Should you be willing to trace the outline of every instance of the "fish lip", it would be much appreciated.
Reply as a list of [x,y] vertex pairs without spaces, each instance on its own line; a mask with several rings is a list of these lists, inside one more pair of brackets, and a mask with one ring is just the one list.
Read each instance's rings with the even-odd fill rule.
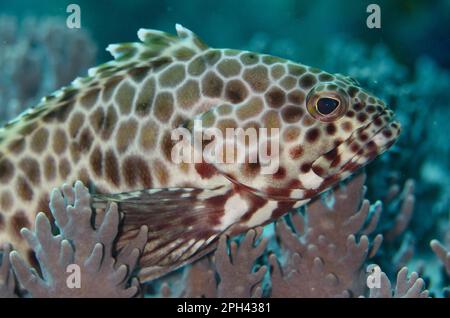
[[[371,124],[375,123],[376,120],[380,118],[386,120],[386,123],[380,126],[380,127],[373,135],[364,145],[365,146],[372,141],[378,136],[378,138],[380,134],[386,134],[386,141],[387,145],[391,140],[395,140],[398,138],[401,131],[401,125],[399,121],[395,120],[394,111],[386,109],[382,112],[371,121],[366,128]],[[387,134],[386,132],[390,131],[391,127],[393,131],[392,134]]]
[[[394,119],[394,112],[386,108],[375,116],[367,123],[357,129],[347,138],[330,150],[339,153],[340,149],[345,153],[346,151],[352,154],[343,161],[336,164],[333,162],[330,163],[328,172],[320,167],[322,159],[326,154],[324,154],[316,159],[312,164],[313,171],[318,176],[326,179],[349,171],[353,172],[358,168],[366,165],[393,145],[397,139],[401,129],[400,123]],[[360,148],[355,152],[351,150],[353,143]],[[365,141],[358,139],[364,134],[369,135]],[[365,155],[367,160],[360,161]]]
[[[401,123],[393,118],[381,127],[369,141],[374,141],[379,142],[377,145],[379,149],[384,148],[383,152],[392,146],[398,138],[401,132]],[[383,135],[383,139],[379,141],[379,140]],[[380,155],[382,152],[379,152]]]
[[370,142],[374,135],[384,128],[390,124],[390,123],[395,122],[399,125],[401,124],[399,122],[394,120],[394,112],[388,109],[385,109],[379,113],[375,116],[369,122],[355,130],[349,137],[338,144],[333,149],[338,147],[342,144],[350,140],[354,140],[359,133],[366,131],[370,128],[371,125],[375,125],[375,122],[380,119],[385,119],[387,122],[383,125],[381,125],[379,129],[374,133],[372,137],[367,140],[364,144],[365,145],[369,142]]
[[366,155],[366,159],[355,168],[348,170],[353,171],[368,164],[391,147],[399,137],[401,130],[401,123],[395,119],[393,111],[385,109],[366,125],[360,128],[360,132],[367,131],[372,124],[375,124],[375,121],[380,118],[387,121],[379,127],[367,141],[363,143],[360,150],[349,160],[341,166],[339,173],[345,172],[351,163],[357,162]]
[[398,130],[398,134],[392,134],[392,136],[386,138],[393,139],[397,139],[399,135],[401,129],[401,125],[399,121],[395,120],[394,112],[389,109],[384,109],[383,111],[376,115],[373,119],[363,126],[354,131],[351,136],[338,145],[338,146],[343,143],[349,140],[355,139],[357,135],[363,132],[367,132],[372,125],[376,125],[377,120],[385,120],[385,124],[379,125],[379,128],[372,133],[372,136],[367,139],[363,144],[362,149],[366,146],[380,133],[389,129],[389,127],[394,126],[394,130]]

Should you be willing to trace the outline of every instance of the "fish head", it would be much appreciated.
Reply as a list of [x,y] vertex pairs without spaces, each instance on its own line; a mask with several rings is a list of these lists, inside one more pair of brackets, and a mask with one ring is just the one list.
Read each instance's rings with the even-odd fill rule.
[[[393,120],[393,113],[382,100],[365,90],[354,79],[338,74],[330,74],[305,67],[306,72],[298,76],[297,86],[290,90],[283,92],[278,83],[274,83],[266,92],[262,105],[250,97],[244,105],[237,105],[234,110],[222,111],[220,107],[200,116],[205,123],[224,132],[226,128],[243,128],[256,127],[258,140],[250,143],[247,138],[239,144],[236,139],[225,137],[225,144],[232,140],[231,146],[226,146],[222,149],[231,149],[234,162],[212,162],[216,169],[230,180],[259,194],[277,200],[299,200],[308,199],[329,188],[367,164],[394,144],[400,132],[400,123]],[[267,94],[279,90],[277,98],[282,101],[275,108]],[[256,116],[243,119],[238,116],[243,108]],[[242,149],[246,149],[240,156],[235,153]],[[250,108],[258,106],[259,111]],[[304,80],[309,75],[308,81]]]
[[366,90],[354,79],[340,74],[334,74],[334,80],[320,82],[310,89],[306,96],[305,103],[306,112],[305,116],[314,128],[308,128],[304,138],[299,141],[306,146],[306,151],[310,153],[309,163],[300,168],[300,180],[303,180],[303,187],[312,190],[312,193],[325,190],[337,182],[347,177],[373,160],[392,146],[399,136],[401,129],[400,123],[394,119],[394,114],[381,99]]

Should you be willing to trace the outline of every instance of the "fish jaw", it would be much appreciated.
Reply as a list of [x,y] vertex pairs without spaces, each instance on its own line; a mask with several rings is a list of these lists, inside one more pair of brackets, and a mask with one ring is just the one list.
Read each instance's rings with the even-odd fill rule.
[[356,130],[352,134],[348,139],[341,143],[324,155],[320,157],[313,163],[312,168],[313,172],[318,176],[325,179],[333,178],[336,179],[345,172],[352,173],[358,169],[368,164],[391,147],[398,138],[401,131],[401,124],[397,121],[393,120],[393,112],[386,109],[367,124]]

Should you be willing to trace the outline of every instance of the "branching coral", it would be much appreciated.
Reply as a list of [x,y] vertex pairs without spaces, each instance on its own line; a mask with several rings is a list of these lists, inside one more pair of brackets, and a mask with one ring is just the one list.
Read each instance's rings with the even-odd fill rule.
[[[269,248],[265,242],[254,245],[260,234],[251,230],[239,245],[233,240],[228,246],[226,237],[221,238],[215,257],[207,257],[192,265],[188,271],[180,271],[174,275],[185,275],[186,287],[179,293],[169,281],[158,289],[163,296],[206,297],[227,296],[238,297],[265,296],[280,297],[334,297],[365,296],[369,293],[365,283],[365,267],[368,261],[379,263],[385,272],[381,275],[382,289],[370,289],[370,297],[426,297],[423,281],[414,272],[408,280],[405,266],[416,266],[412,261],[430,240],[429,234],[442,229],[442,217],[448,209],[449,178],[441,178],[447,165],[450,152],[448,145],[448,108],[426,106],[448,105],[450,74],[426,58],[418,60],[413,72],[395,61],[391,52],[381,45],[370,48],[358,43],[341,39],[326,47],[323,62],[315,64],[325,69],[351,75],[394,108],[405,129],[397,146],[368,167],[369,198],[384,198],[383,203],[370,204],[364,198],[363,177],[351,180],[346,189],[337,189],[325,199],[315,201],[305,208],[303,214],[297,211],[277,223],[275,232],[277,240],[269,236]],[[55,236],[51,234],[47,219],[42,215],[37,218],[36,232],[24,232],[40,261],[41,273],[30,271],[14,251],[11,257],[20,281],[35,296],[65,295],[70,296],[129,296],[136,293],[136,280],[130,282],[131,271],[135,265],[138,252],[146,241],[145,228],[134,242],[115,254],[113,243],[119,223],[119,214],[112,204],[105,214],[96,216],[93,222],[90,217],[90,207],[85,203],[85,211],[72,218],[68,217],[71,204],[77,212],[75,196],[66,186],[60,199],[52,197],[52,209],[61,234]],[[42,23],[30,20],[20,27],[12,19],[0,18],[0,40],[7,45],[0,52],[0,86],[16,89],[0,90],[1,118],[9,118],[41,96],[66,83],[93,62],[93,45],[83,32],[70,31],[52,19]],[[104,290],[89,290],[67,291],[65,267],[69,261],[80,265],[82,276],[96,275],[104,280]],[[0,294],[13,296],[14,284],[6,252],[0,272]],[[433,240],[431,247],[449,271],[448,252],[441,243]],[[302,52],[302,48],[292,47],[296,42],[279,39],[276,44],[284,44],[283,51]],[[388,277],[392,279],[398,273],[394,291]],[[271,48],[261,47],[254,50],[270,53]],[[265,264],[271,267],[271,275],[265,275]],[[423,116],[423,107],[427,107],[427,116]],[[405,178],[415,178],[415,184]],[[302,56],[289,56],[295,60]],[[430,123],[440,130],[430,128]],[[268,38],[267,43],[275,43]]]
[[[264,254],[267,244],[267,239],[260,239],[262,235],[262,229],[258,228],[253,230],[249,230],[242,239],[239,244],[235,241],[228,242],[228,237],[224,234],[220,239],[217,249],[212,258],[207,257],[193,264],[189,270],[186,280],[186,288],[182,295],[184,297],[211,297],[234,298],[257,298],[262,297],[263,291],[262,283],[267,270],[267,266],[259,266],[256,261]],[[218,283],[216,279],[217,274]]]
[[[371,235],[377,225],[381,211],[381,204],[370,205],[365,199],[364,174],[353,178],[345,187],[338,188],[308,205],[302,215],[298,210],[276,224],[276,231],[278,255],[268,250],[267,243],[270,238],[262,238],[262,229],[249,230],[240,240],[230,240],[225,235],[220,238],[217,250],[212,257],[206,257],[192,265],[186,275],[183,291],[178,293],[167,282],[161,286],[159,296],[208,297],[327,297],[342,297],[363,296],[367,294],[365,266],[368,260],[375,255],[382,242],[382,235]],[[140,286],[132,274],[148,236],[147,228],[143,227],[134,240],[120,251],[114,252],[114,241],[118,232],[120,219],[116,204],[110,204],[102,215],[92,215],[89,192],[79,181],[73,188],[66,185],[52,192],[50,206],[59,234],[54,236],[48,219],[42,212],[37,216],[35,230],[22,229],[22,234],[35,253],[40,266],[38,270],[30,268],[17,252],[11,252],[10,259],[19,282],[33,297],[131,297],[136,295]],[[396,287],[393,292],[387,275],[381,272],[381,289],[370,289],[370,297],[428,297],[428,292],[424,290],[424,283],[415,272],[407,280],[407,269],[403,268],[398,274]],[[14,296],[14,279],[6,260],[1,267],[0,276],[2,280],[1,291],[4,296]],[[268,261],[271,266],[271,274],[266,276],[267,266],[263,264]],[[78,267],[79,275],[75,275]]]
[[[426,252],[431,233],[441,232],[441,224],[446,218],[450,200],[448,195],[450,188],[449,178],[443,177],[447,172],[450,149],[448,141],[449,128],[447,124],[450,113],[449,103],[450,97],[450,72],[440,67],[431,59],[425,56],[417,60],[413,68],[409,70],[394,59],[391,51],[381,44],[372,48],[351,40],[336,39],[333,45],[328,45],[322,67],[348,74],[355,78],[371,91],[385,100],[394,110],[404,128],[396,147],[367,167],[370,198],[382,198],[384,189],[392,185],[399,184],[407,178],[415,179],[415,197],[419,198],[414,203],[415,216],[400,213],[405,216],[403,224],[408,224],[408,231],[402,231],[402,227],[394,231],[407,235],[409,242],[403,244],[403,251],[417,249]],[[384,209],[386,213],[380,223],[384,225],[395,221],[397,214]],[[384,250],[389,249],[388,253],[392,254],[392,250],[399,248],[397,244],[387,244]],[[385,240],[391,240],[390,234],[386,233]],[[394,234],[401,242],[404,238]]]
[[437,240],[433,240],[429,243],[433,251],[436,255],[441,261],[444,266],[445,269],[448,276],[450,277],[450,251],[446,249],[444,245],[438,241]]
[[188,271],[188,274],[185,281],[186,285],[186,288],[182,296],[189,298],[211,298],[217,296],[217,285],[215,276],[216,274],[214,267],[212,263],[213,262],[212,257],[205,257],[191,265]]
[[[364,87],[385,101],[395,112],[403,128],[400,138],[395,146],[372,163],[366,169],[367,174],[368,198],[374,200],[383,199],[383,213],[375,232],[383,234],[385,241],[376,260],[391,279],[402,266],[417,266],[421,261],[428,258],[428,245],[430,240],[448,230],[448,209],[450,202],[450,179],[446,176],[448,172],[450,149],[448,141],[450,110],[449,104],[450,96],[450,72],[425,55],[417,60],[410,68],[398,62],[391,51],[382,43],[370,46],[351,38],[335,36],[333,40],[322,47],[322,54],[316,54],[314,59],[305,61],[323,69],[348,75],[356,79]],[[304,60],[304,53],[311,50],[300,41],[294,41],[290,38],[278,38],[276,42],[269,36],[258,35],[250,44],[252,49],[269,53],[276,53],[294,60]],[[439,293],[439,282],[431,281],[430,289],[436,287],[435,293]],[[286,43],[281,52],[280,43]],[[402,192],[401,183],[405,184]]]
[[[289,218],[277,222],[276,229],[277,244],[273,242],[273,237],[268,237],[259,244],[254,245],[254,241],[261,235],[260,230],[248,232],[238,245],[234,240],[227,246],[227,237],[222,237],[214,256],[200,260],[191,266],[185,278],[184,291],[178,294],[184,297],[256,297],[260,296],[281,297],[353,297],[366,296],[369,292],[366,282],[366,264],[378,252],[384,237],[380,234],[372,234],[376,228],[382,211],[381,202],[371,206],[368,200],[364,200],[365,189],[364,184],[365,176],[362,174],[351,180],[345,187],[337,188],[327,196],[308,205],[303,215],[298,211],[291,213]],[[424,290],[424,282],[414,272],[408,280],[406,268],[399,271],[396,290],[392,292],[388,276],[381,272],[381,290],[369,290],[372,297],[425,297],[429,294]],[[173,295],[173,289],[165,283],[161,295]],[[271,274],[263,280],[266,270],[264,265],[268,262],[271,267]],[[402,205],[406,211],[410,205],[410,200]],[[405,193],[412,194],[410,187],[406,187]],[[273,244],[267,247],[267,241]],[[220,278],[218,284],[216,276]]]
[[380,288],[374,288],[370,289],[370,298],[427,298],[429,294],[427,290],[424,290],[424,286],[425,284],[422,278],[419,278],[417,272],[412,272],[408,279],[408,269],[405,267],[398,272],[396,284],[394,291],[387,276],[384,272],[381,272],[380,283]]
[[16,283],[13,271],[12,271],[9,259],[11,248],[10,246],[6,246],[3,250],[2,254],[2,263],[0,267],[0,298],[17,298],[16,289]]
[[412,219],[416,200],[414,192],[415,188],[415,184],[413,180],[407,180],[402,189],[397,183],[390,186],[383,201],[383,214],[380,221],[380,225],[377,230],[383,234],[385,243],[383,246],[383,254],[377,259],[381,264],[383,268],[387,268],[386,274],[391,277],[403,267],[407,265],[414,255],[415,249],[415,240],[413,234],[407,229]]
[[281,246],[287,253],[287,259],[280,265],[274,255],[269,259],[273,267],[272,278],[272,297],[348,297],[362,294],[364,290],[364,270],[363,265],[367,258],[375,254],[381,243],[382,239],[381,235],[376,236],[370,247],[368,235],[375,228],[380,212],[380,206],[376,206],[370,214],[370,205],[367,199],[363,201],[364,191],[363,185],[365,177],[360,175],[349,183],[347,189],[337,189],[334,193],[334,203],[330,206],[319,199],[307,206],[305,216],[295,212],[291,215],[292,230],[285,221],[277,223],[277,234]]
[[[430,243],[431,248],[442,264],[446,273],[447,277],[443,277],[441,284],[443,288],[443,292],[442,293],[445,297],[450,298],[450,283],[449,285],[450,279],[450,253],[449,249],[445,247],[442,243],[436,240],[432,240]],[[448,232],[450,233],[450,229]]]
[[58,235],[52,235],[49,219],[41,212],[36,218],[35,230],[22,229],[22,234],[36,255],[40,268],[41,276],[36,269],[30,269],[27,264],[17,252],[13,251],[10,255],[10,259],[19,282],[28,290],[32,297],[133,297],[138,293],[139,285],[137,279],[129,279],[147,239],[147,228],[143,226],[137,237],[114,257],[113,252],[113,244],[118,232],[119,214],[116,204],[112,204],[108,207],[100,224],[95,230],[92,225],[92,211],[90,205],[90,195],[81,182],[77,182],[73,188],[66,185],[62,187],[62,192],[56,189],[52,193],[50,203],[52,214],[60,231]]
[[220,238],[218,249],[215,255],[216,260],[215,262],[220,281],[218,288],[218,297],[235,297],[239,298],[262,297],[262,290],[261,283],[267,269],[266,266],[259,267],[255,272],[253,270],[256,261],[263,253],[268,242],[264,240],[254,246],[255,242],[262,233],[261,229],[256,231],[252,230],[248,231],[238,247],[237,242],[230,242],[229,255],[227,254],[226,235]]
[[413,180],[408,180],[405,184],[403,189],[403,193],[398,197],[395,189],[400,189],[395,184],[388,193],[388,197],[384,200],[385,206],[395,201],[395,198],[399,198],[401,199],[397,204],[401,206],[396,214],[395,212],[395,220],[393,225],[389,229],[385,231],[384,236],[386,241],[393,241],[397,237],[404,233],[411,220],[414,208],[415,199],[414,192],[414,184]]

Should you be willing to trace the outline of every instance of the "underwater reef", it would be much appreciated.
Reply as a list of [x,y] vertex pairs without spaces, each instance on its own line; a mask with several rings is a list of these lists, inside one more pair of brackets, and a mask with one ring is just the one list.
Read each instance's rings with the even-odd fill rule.
[[[448,142],[450,111],[450,72],[440,67],[429,57],[418,58],[413,70],[399,63],[387,47],[380,44],[370,47],[354,40],[340,37],[323,47],[319,68],[352,76],[386,102],[396,113],[404,129],[395,147],[372,163],[362,172],[298,210],[292,212],[274,224],[252,230],[238,238],[221,237],[216,251],[196,262],[152,282],[140,284],[136,275],[140,255],[147,236],[147,230],[145,226],[131,243],[120,250],[115,249],[115,239],[120,229],[121,217],[114,203],[101,215],[94,215],[91,209],[89,193],[81,182],[53,190],[49,204],[57,229],[53,229],[47,216],[39,213],[33,230],[25,229],[21,232],[36,255],[36,267],[30,268],[24,260],[26,256],[4,247],[0,272],[0,297],[384,297],[448,297],[450,284],[450,182],[447,176],[450,163],[450,146]],[[73,32],[61,26],[52,18],[40,20],[28,19],[19,24],[12,17],[4,16],[0,18],[0,41],[8,44],[0,52],[0,118],[4,121],[12,118],[47,94],[85,72],[95,61],[96,47],[86,32]],[[300,43],[285,39],[272,40],[269,35],[259,34],[247,44],[249,49],[298,60],[304,49]],[[66,265],[80,263],[83,280],[82,288],[67,289]],[[367,288],[367,278],[374,263],[381,267],[381,288]]]
[[[380,204],[371,205],[365,198],[365,174],[361,174],[331,193],[327,200],[316,200],[301,211],[293,212],[276,224],[273,236],[264,237],[262,228],[251,230],[238,240],[228,241],[227,236],[221,236],[217,249],[212,256],[207,256],[186,269],[172,275],[155,290],[152,282],[141,286],[133,274],[147,238],[147,227],[143,226],[134,239],[119,251],[114,249],[114,241],[119,231],[120,217],[116,204],[112,202],[103,214],[93,215],[90,205],[90,194],[80,181],[72,187],[67,185],[53,191],[50,200],[50,206],[59,234],[53,234],[49,219],[42,212],[37,216],[34,231],[25,228],[20,231],[36,255],[38,268],[29,268],[23,257],[13,250],[5,249],[0,274],[0,292],[3,297],[110,297],[135,297],[150,296],[153,288],[153,296],[164,297],[229,297],[233,298],[266,297],[403,297],[416,298],[428,297],[429,293],[422,278],[415,271],[409,275],[406,266],[399,270],[395,281],[391,282],[386,274],[382,271],[380,288],[368,289],[366,283],[366,270],[364,264],[368,264],[382,246],[383,234],[378,234],[370,239],[379,221],[382,209]],[[408,190],[402,200],[398,221],[386,235],[393,231],[397,236],[405,227],[405,215],[410,215],[413,208],[413,195]],[[79,264],[82,282],[79,288],[68,288],[66,268],[71,264]],[[433,241],[432,246],[449,270],[449,254],[440,243]],[[178,288],[173,287],[169,280],[178,282]]]
[[65,23],[60,19],[51,17],[38,19],[39,18],[28,17],[19,22],[15,16],[0,15],[0,40],[2,44],[0,52],[0,106],[0,124],[3,124],[16,116],[24,110],[37,104],[39,99],[62,86],[69,84],[75,77],[86,73],[88,68],[95,63],[97,48],[87,32],[80,30],[71,30],[65,27]]

